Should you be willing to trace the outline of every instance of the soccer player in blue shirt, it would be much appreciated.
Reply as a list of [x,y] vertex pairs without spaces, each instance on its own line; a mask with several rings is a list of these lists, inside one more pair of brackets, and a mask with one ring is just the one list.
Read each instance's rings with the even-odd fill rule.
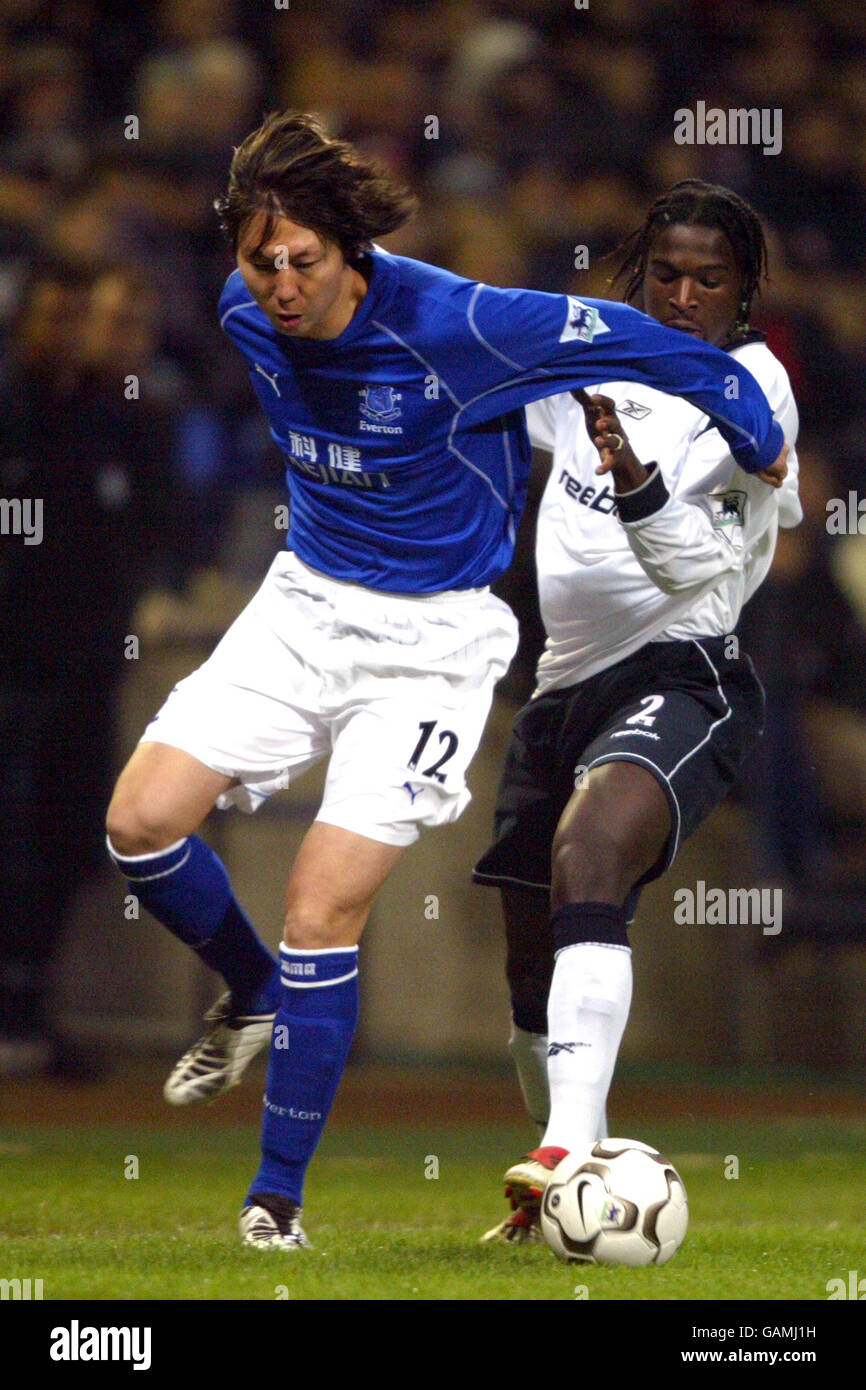
[[[207,1032],[174,1069],[164,1093],[175,1105],[215,1096],[238,1081],[253,1054],[271,1041],[260,1162],[240,1216],[243,1241],[259,1248],[291,1249],[309,1244],[300,1223],[304,1179],[345,1065],[358,1013],[358,943],[378,889],[421,827],[454,821],[469,801],[464,775],[480,739],[494,688],[516,649],[516,620],[488,586],[508,567],[526,490],[531,455],[523,407],[536,399],[605,379],[624,378],[683,395],[711,416],[745,470],[784,466],[783,437],[755,380],[731,358],[620,304],[486,286],[380,250],[374,240],[408,221],[415,202],[381,167],[324,133],[312,117],[290,112],[271,115],[234,153],[227,196],[217,203],[238,261],[219,302],[220,323],[249,362],[251,380],[286,458],[291,511],[287,542],[257,594],[204,665],[173,690],[121,775],[108,813],[108,849],[142,903],[225,980],[229,990],[209,1012]],[[324,799],[288,877],[284,940],[276,962],[237,903],[221,861],[194,833],[214,805],[254,811],[269,794],[329,755]]]

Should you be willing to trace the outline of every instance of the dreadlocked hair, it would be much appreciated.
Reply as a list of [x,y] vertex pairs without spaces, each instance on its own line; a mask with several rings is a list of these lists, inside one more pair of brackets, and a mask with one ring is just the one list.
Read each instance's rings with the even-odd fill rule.
[[761,281],[767,279],[767,247],[759,217],[746,201],[730,189],[695,179],[684,179],[653,201],[642,225],[626,238],[614,254],[620,258],[619,267],[609,281],[611,287],[627,276],[623,297],[628,304],[632,301],[642,286],[652,243],[662,230],[673,224],[699,225],[720,230],[727,238],[732,248],[740,277],[740,321],[737,325],[737,333],[747,333],[749,314],[753,298],[760,290]]

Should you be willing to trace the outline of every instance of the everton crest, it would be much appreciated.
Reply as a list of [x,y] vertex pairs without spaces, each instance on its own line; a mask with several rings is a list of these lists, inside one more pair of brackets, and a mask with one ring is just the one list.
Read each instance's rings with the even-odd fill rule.
[[381,425],[390,424],[401,416],[402,410],[398,403],[403,397],[390,386],[366,386],[359,393],[361,400],[360,412],[367,419]]

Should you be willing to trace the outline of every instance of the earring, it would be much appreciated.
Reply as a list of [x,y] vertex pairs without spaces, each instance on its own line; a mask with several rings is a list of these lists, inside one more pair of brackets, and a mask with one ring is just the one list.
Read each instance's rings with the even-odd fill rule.
[[748,333],[750,328],[749,319],[749,302],[745,299],[741,302],[739,319],[735,325],[735,332],[739,335]]

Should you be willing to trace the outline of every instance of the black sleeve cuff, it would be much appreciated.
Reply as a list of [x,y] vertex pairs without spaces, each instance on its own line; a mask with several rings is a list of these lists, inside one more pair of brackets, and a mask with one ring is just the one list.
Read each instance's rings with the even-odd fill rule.
[[646,464],[651,476],[638,488],[622,494],[615,494],[620,522],[627,524],[645,520],[660,510],[670,498],[664,479],[656,461]]

